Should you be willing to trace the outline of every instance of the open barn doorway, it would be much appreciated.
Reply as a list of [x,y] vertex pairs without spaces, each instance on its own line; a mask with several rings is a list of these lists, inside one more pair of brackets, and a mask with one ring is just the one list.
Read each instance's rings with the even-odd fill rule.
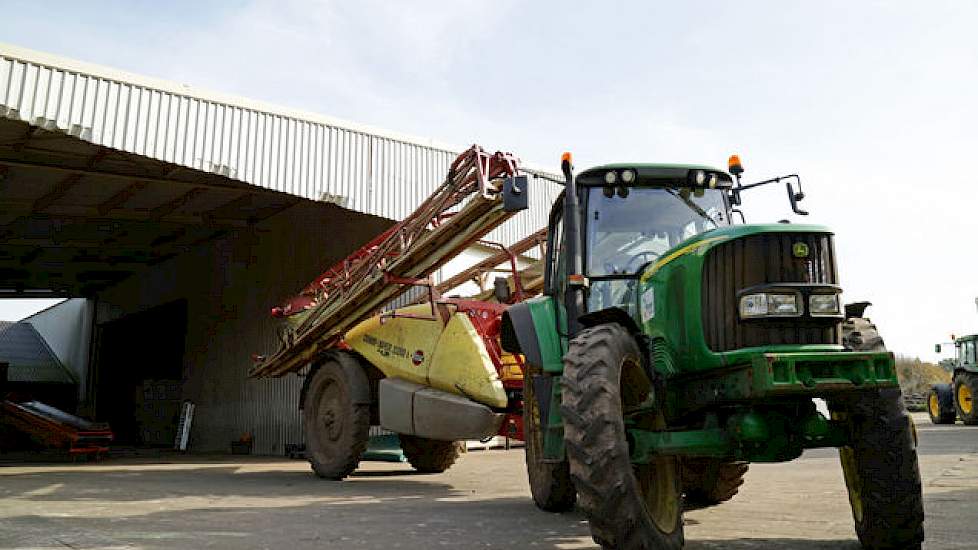
[[182,372],[187,324],[187,300],[179,300],[99,325],[97,329],[97,352],[94,376],[95,415],[98,421],[111,423],[118,444],[139,446],[168,446],[173,444],[182,388]]

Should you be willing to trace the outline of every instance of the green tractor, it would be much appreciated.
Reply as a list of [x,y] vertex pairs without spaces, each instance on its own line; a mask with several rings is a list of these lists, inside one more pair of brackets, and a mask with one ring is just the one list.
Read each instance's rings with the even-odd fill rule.
[[[858,538],[867,549],[918,548],[923,540],[923,510],[914,425],[903,406],[892,354],[884,351],[855,351],[844,346],[842,308],[832,233],[823,226],[787,224],[732,225],[743,191],[765,184],[784,182],[793,211],[800,214],[801,184],[797,174],[743,185],[739,159],[731,157],[729,173],[702,165],[622,164],[597,167],[574,176],[569,153],[561,163],[567,187],[550,212],[544,294],[510,307],[504,315],[501,336],[503,348],[525,356],[524,421],[528,474],[534,501],[545,511],[567,511],[577,503],[588,518],[593,539],[607,549],[682,548],[684,508],[722,503],[736,494],[750,462],[782,462],[798,458],[806,448],[838,447]],[[825,398],[831,418],[817,411],[812,398]]]
[[[978,393],[978,360],[976,360],[976,347],[978,347],[978,335],[970,335],[953,339],[956,350],[951,384],[934,384],[928,397],[928,412],[933,424],[953,424],[959,417],[965,425],[978,425],[978,407],[973,402]],[[938,354],[941,350],[941,344],[937,344],[934,349]]]

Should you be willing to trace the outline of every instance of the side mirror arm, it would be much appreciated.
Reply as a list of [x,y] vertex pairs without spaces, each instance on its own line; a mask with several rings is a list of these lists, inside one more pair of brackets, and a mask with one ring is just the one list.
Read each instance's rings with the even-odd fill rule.
[[742,198],[740,192],[740,187],[738,186],[730,189],[728,194],[731,205],[736,206],[742,205]]
[[[801,215],[809,215],[807,211],[801,209],[798,205],[805,197],[802,187],[800,177],[796,174],[792,174],[745,185],[737,185],[730,190],[731,205],[739,206],[741,202],[740,192],[772,183],[777,183],[785,181],[788,196],[792,211],[796,214]],[[792,180],[797,184],[798,190],[795,190]]]

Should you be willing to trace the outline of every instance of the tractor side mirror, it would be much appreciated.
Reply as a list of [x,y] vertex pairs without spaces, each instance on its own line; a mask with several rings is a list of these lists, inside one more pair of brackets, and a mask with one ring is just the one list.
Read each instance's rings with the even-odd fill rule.
[[793,212],[799,215],[808,215],[808,212],[800,209],[798,205],[805,197],[805,195],[801,188],[800,178],[796,178],[798,185],[798,190],[796,193],[790,180],[786,181],[786,188],[790,204]]
[[940,353],[941,353],[942,348],[941,344],[935,344],[934,348],[934,352],[939,354]]

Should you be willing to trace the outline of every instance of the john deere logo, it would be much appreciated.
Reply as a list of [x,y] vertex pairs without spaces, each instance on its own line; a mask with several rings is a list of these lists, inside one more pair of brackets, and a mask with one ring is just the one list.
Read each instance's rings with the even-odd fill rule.
[[792,248],[793,256],[797,258],[807,258],[809,255],[809,248],[807,244],[800,242],[794,243]]

